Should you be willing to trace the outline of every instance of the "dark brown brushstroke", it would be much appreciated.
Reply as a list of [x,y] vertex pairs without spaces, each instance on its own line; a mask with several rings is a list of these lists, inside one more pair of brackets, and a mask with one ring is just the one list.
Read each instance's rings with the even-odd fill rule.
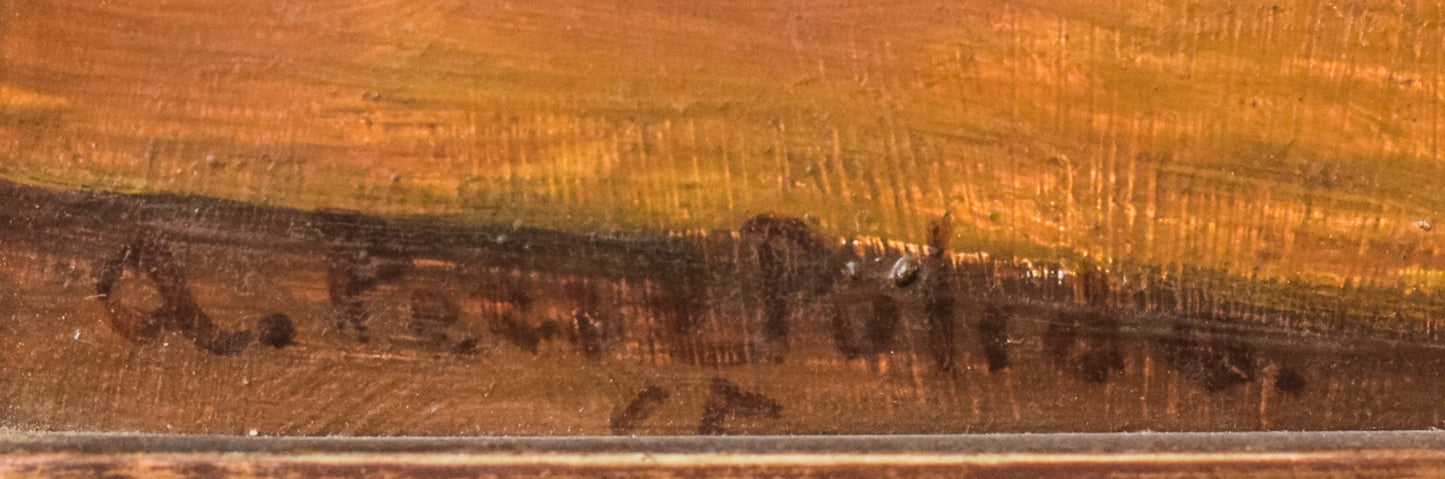
[[889,353],[894,349],[896,336],[901,324],[901,314],[899,302],[888,294],[876,294],[872,298],[862,333],[858,334],[852,324],[847,318],[843,307],[834,307],[831,329],[835,347],[847,360]]
[[595,359],[600,358],[606,345],[615,340],[619,334],[620,321],[613,307],[601,299],[595,285],[591,285],[580,282],[575,282],[568,285],[565,293],[573,303],[571,337],[573,343],[577,345],[586,357]]
[[1164,359],[1184,378],[1199,385],[1207,391],[1217,392],[1250,382],[1255,378],[1255,352],[1236,337],[1225,334],[1216,326],[1201,330],[1184,321],[1176,321],[1171,334],[1160,340],[1160,345],[1164,350]]
[[1308,382],[1302,374],[1292,368],[1282,366],[1277,374],[1273,387],[1278,391],[1294,396],[1302,395],[1306,390]]
[[[792,335],[827,345],[829,323],[803,323],[802,318],[833,308],[832,341],[845,358],[874,357],[901,348],[917,348],[944,369],[955,366],[953,304],[967,304],[990,372],[1017,365],[1019,373],[1036,374],[1029,346],[1010,352],[1010,343],[1029,345],[1040,328],[1053,367],[1088,382],[1113,382],[1124,369],[1126,351],[1160,359],[1163,369],[1207,391],[1227,391],[1256,379],[1273,380],[1273,389],[1291,396],[1307,393],[1307,377],[1282,362],[1252,334],[1259,323],[1297,321],[1288,310],[1253,307],[1218,299],[1206,285],[1189,284],[1174,277],[1111,284],[1103,269],[1085,267],[1079,275],[1018,276],[995,264],[962,262],[957,270],[946,248],[950,234],[946,217],[929,226],[929,244],[915,288],[897,288],[878,268],[901,253],[884,248],[834,251],[802,220],[773,217],[746,225],[742,243],[724,245],[736,257],[681,240],[623,240],[531,230],[441,227],[414,220],[377,218],[343,211],[302,214],[288,210],[242,209],[224,202],[185,197],[134,197],[65,192],[39,192],[16,186],[17,207],[0,212],[5,244],[21,241],[55,248],[59,255],[89,256],[74,244],[122,252],[97,264],[96,292],[108,308],[111,328],[139,344],[160,338],[166,330],[187,331],[188,337],[206,327],[186,325],[203,315],[195,299],[172,291],[185,285],[178,253],[225,250],[223,267],[246,271],[246,256],[285,248],[328,268],[332,305],[344,313],[335,298],[352,299],[364,320],[371,305],[396,293],[411,305],[407,328],[440,350],[475,353],[485,342],[474,336],[456,342],[463,314],[456,298],[483,301],[482,332],[535,354],[545,340],[563,336],[578,354],[600,360],[624,354],[618,345],[656,347],[662,360],[715,367],[746,363],[751,336],[739,342],[728,318],[718,318],[718,327],[677,334],[674,312],[696,307],[748,309],[744,294],[779,294],[785,319],[799,322]],[[110,297],[127,271],[139,271],[170,304],[151,315],[129,311]],[[293,344],[296,327],[270,319],[285,316],[277,312],[258,326],[263,345]],[[905,325],[928,331],[913,344],[896,344]],[[772,250],[774,262],[750,261],[748,247]],[[775,288],[759,288],[754,278],[767,278],[772,266]],[[179,214],[196,203],[197,216],[169,217],[155,211]],[[144,234],[167,239],[115,243]],[[1012,318],[1048,318],[1042,327]],[[215,347],[201,333],[195,341],[205,350]],[[1293,341],[1292,330],[1279,330],[1275,337]],[[132,212],[102,219],[94,212]],[[1296,340],[1287,350],[1313,348]],[[1067,304],[1061,291],[1069,291],[1075,304]],[[444,287],[430,282],[442,276]]]
[[991,303],[986,305],[977,326],[979,337],[990,373],[1007,369],[1010,365],[1008,346],[1009,339],[1007,330],[1009,314],[1002,306]]
[[924,266],[927,270],[925,310],[926,314],[929,342],[929,350],[937,369],[941,371],[953,370],[956,360],[954,303],[954,267],[948,256],[948,246],[952,238],[952,227],[951,218],[946,215],[929,225],[928,252],[924,259]]
[[731,382],[721,378],[714,378],[711,383],[709,396],[705,405],[697,433],[701,435],[722,435],[732,433],[725,426],[726,420],[739,417],[754,418],[781,418],[782,406],[774,400],[758,393],[745,391]]
[[328,291],[337,315],[336,327],[341,331],[349,327],[355,330],[359,341],[366,343],[369,339],[367,322],[371,316],[363,301],[362,295],[383,284],[395,281],[412,269],[412,257],[392,242],[395,235],[384,221],[355,212],[335,210],[324,210],[316,212],[311,225],[330,241],[331,248],[328,265]]
[[670,393],[665,389],[650,385],[639,391],[625,407],[615,410],[609,422],[610,431],[615,435],[624,435],[629,434],[640,424],[652,416],[663,404],[670,397]]
[[451,341],[448,330],[459,321],[461,315],[459,307],[451,298],[440,292],[428,289],[414,289],[410,299],[410,320],[409,327],[422,343],[433,348],[445,348]]
[[771,351],[771,360],[781,362],[788,349],[789,323],[789,297],[800,291],[807,290],[819,292],[831,287],[832,279],[827,270],[828,253],[823,242],[806,222],[799,219],[760,214],[744,223],[740,231],[754,242],[761,275],[760,292],[762,296],[764,320],[762,334]]
[[296,331],[292,321],[287,315],[277,313],[267,316],[258,323],[258,341],[263,345],[279,349],[293,345],[295,341]]
[[[250,331],[227,331],[220,329],[200,307],[190,289],[183,270],[168,247],[154,240],[143,239],[131,243],[97,269],[96,293],[104,301],[111,304],[109,317],[112,328],[124,337],[138,343],[152,343],[168,330],[179,330],[199,347],[217,355],[232,355],[243,351],[251,339]],[[142,316],[126,313],[111,301],[114,288],[126,269],[134,269],[144,274],[156,287],[163,303],[160,307]]]
[[1120,343],[1122,336],[1118,319],[1098,309],[1060,311],[1051,319],[1044,337],[1045,349],[1056,367],[1073,372],[1089,382],[1103,383],[1108,381],[1112,372],[1124,370],[1124,358]]
[[516,316],[526,313],[530,309],[532,302],[530,296],[518,289],[514,289],[511,293],[505,297],[504,308],[501,312],[487,316],[488,331],[496,335],[514,346],[530,353],[536,354],[542,341],[550,340],[561,333],[561,327],[554,322],[547,321],[534,326],[526,324]]

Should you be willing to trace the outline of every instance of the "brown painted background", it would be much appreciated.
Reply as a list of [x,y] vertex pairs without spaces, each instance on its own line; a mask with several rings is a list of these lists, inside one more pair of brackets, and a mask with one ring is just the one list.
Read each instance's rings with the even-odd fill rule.
[[[0,244],[0,399],[10,428],[244,434],[606,434],[641,399],[632,433],[696,434],[711,406],[758,395],[774,403],[723,414],[724,432],[831,433],[1419,428],[1440,426],[1437,321],[1442,311],[1439,213],[1442,11],[1425,3],[1243,2],[515,2],[83,2],[10,0],[0,3],[0,166],[6,209]],[[782,279],[769,284],[764,248],[742,225],[763,212],[794,218],[832,252],[851,237],[863,278],[816,294],[793,283],[808,273],[806,247],[780,245]],[[174,326],[146,345],[126,339],[115,319],[167,307],[176,325],[195,319],[165,278],[182,278],[194,303],[221,331],[255,330],[272,313],[294,319],[297,345],[280,349],[253,344],[234,356],[209,354],[195,326]],[[862,324],[890,314],[899,325],[888,349],[850,356],[838,346],[836,317]],[[956,368],[939,370],[933,307],[951,297]],[[793,325],[783,363],[766,333],[772,293]],[[376,277],[392,262],[407,272],[338,298],[336,274]],[[900,288],[884,278],[902,256],[920,257],[921,282]],[[314,210],[356,209],[343,224],[377,233],[329,233]],[[990,368],[988,343],[1000,330],[1013,358],[1008,368]],[[1077,311],[1105,312],[1072,336],[1055,324]],[[364,306],[370,341],[336,320]],[[522,337],[549,324],[562,331],[532,352]],[[699,328],[684,335],[667,328],[680,311],[695,313]],[[152,245],[159,252],[117,270],[115,259]],[[121,272],[113,296],[96,289],[108,268]],[[930,239],[930,226],[946,216],[953,228]],[[1280,388],[1281,370],[1300,376]]]

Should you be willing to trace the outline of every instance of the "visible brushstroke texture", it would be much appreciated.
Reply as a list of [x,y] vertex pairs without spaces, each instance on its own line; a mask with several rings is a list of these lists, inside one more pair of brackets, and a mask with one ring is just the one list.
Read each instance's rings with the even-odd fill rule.
[[1124,370],[1124,358],[1119,342],[1121,337],[1118,319],[1097,310],[1060,311],[1050,321],[1043,340],[1045,349],[1057,367],[1073,372],[1089,382],[1102,383],[1108,381],[1112,372]]
[[938,370],[943,371],[952,370],[955,364],[956,348],[954,342],[955,332],[954,301],[954,268],[948,256],[948,246],[952,238],[952,223],[950,217],[946,216],[933,222],[929,226],[928,251],[924,261],[928,272],[926,288],[927,294],[924,307],[926,312],[930,353]]
[[593,359],[600,357],[607,343],[614,341],[619,334],[620,322],[611,306],[600,299],[597,291],[589,285],[580,283],[572,283],[566,287],[568,297],[573,301],[575,306],[571,313],[573,321],[571,335],[573,342],[578,345],[584,355]]
[[652,416],[670,397],[670,393],[666,390],[656,386],[649,385],[640,390],[636,395],[625,407],[617,409],[613,414],[609,423],[610,429],[614,435],[622,435],[629,434],[640,424]]
[[[754,256],[767,230],[681,233],[663,238],[578,235],[506,225],[473,227],[441,224],[427,218],[344,215],[343,228],[318,227],[318,214],[191,197],[60,192],[0,183],[0,198],[17,207],[0,209],[0,306],[14,319],[12,352],[46,360],[7,358],[20,423],[105,428],[128,424],[139,430],[234,434],[257,428],[268,434],[605,433],[619,425],[655,433],[912,433],[1274,428],[1406,427],[1432,423],[1441,384],[1427,365],[1445,362],[1435,348],[1334,327],[1352,322],[1324,289],[1308,310],[1264,307],[1219,294],[1225,280],[1203,271],[1032,263],[951,253],[944,221],[930,225],[930,245],[882,242],[868,237],[829,239],[806,222],[780,220],[769,241],[782,259],[792,347],[780,366],[759,346],[762,265]],[[272,347],[222,360],[196,360],[190,348],[141,348],[193,328],[162,308],[169,296],[173,311],[199,310],[219,319],[257,318],[261,344],[305,344],[279,355]],[[969,312],[971,342],[987,368],[954,367],[948,374],[928,374],[937,364],[952,365],[954,330],[938,340],[937,304],[957,302]],[[638,407],[599,408],[621,379],[634,376],[672,394],[663,403],[705,413],[699,418],[660,406],[648,415],[655,393],[642,394]],[[353,290],[368,317],[369,344],[327,331],[338,318],[331,293],[369,282]],[[79,357],[101,372],[46,391],[47,365],[73,363]],[[922,258],[916,285],[899,289],[887,278],[892,264],[909,253]],[[763,399],[730,383],[708,383],[721,373],[744,376],[770,392]],[[697,305],[685,335],[676,328],[678,304]],[[97,280],[94,289],[65,286],[88,268]],[[766,421],[784,403],[798,414],[783,421]],[[785,237],[788,230],[808,232],[817,247]],[[1258,379],[1258,396],[1229,393]],[[189,300],[173,292],[178,276],[191,291]],[[864,373],[846,358],[866,359]],[[1306,335],[1288,324],[1317,328]]]
[[[1227,334],[1217,318],[1210,318],[1201,323],[1210,325],[1202,329],[1190,322],[1178,321],[1172,328],[1171,334],[1160,340],[1160,345],[1164,350],[1164,356],[1170,365],[1178,371],[1181,376],[1197,384],[1209,392],[1218,392],[1250,382],[1255,378],[1257,354],[1236,335]],[[1285,372],[1285,390],[1292,389],[1299,375]]]
[[[1445,351],[1438,347],[1445,302],[1441,145],[1445,137],[1445,10],[1426,2],[1151,0],[1132,2],[785,1],[469,2],[461,0],[163,1],[6,0],[0,14],[0,178],[0,202],[0,379],[6,428],[234,434],[603,434],[617,387],[643,377],[695,411],[713,375],[745,379],[789,406],[788,420],[724,423],[758,433],[904,433],[1268,429],[1425,429],[1445,427]],[[209,333],[277,313],[292,319],[296,347],[215,358],[205,351],[232,349]],[[667,409],[647,421],[648,431],[685,435],[698,424]],[[263,345],[283,343],[282,322],[264,320],[256,328]],[[201,347],[154,347],[191,335]],[[861,371],[851,357],[894,366]]]
[[789,323],[789,298],[799,291],[822,291],[832,285],[832,278],[827,265],[828,254],[821,240],[804,220],[760,214],[744,223],[740,231],[754,242],[761,275],[759,287],[762,298],[764,319],[762,333],[772,353],[772,360],[780,362],[788,349]]
[[897,300],[886,294],[878,294],[872,297],[870,306],[866,310],[866,316],[860,335],[842,307],[834,308],[831,329],[835,347],[845,358],[850,359],[889,353],[894,350],[896,336],[901,323],[900,307]]
[[136,313],[112,304],[108,316],[111,327],[122,336],[138,343],[153,343],[167,330],[179,330],[199,347],[217,355],[234,355],[244,350],[251,339],[250,331],[225,331],[215,324],[196,302],[183,271],[171,251],[164,245],[153,240],[138,240],[125,247],[99,268],[95,291],[104,301],[113,302],[112,292],[126,269],[137,270],[152,282],[162,300],[162,305],[148,313]]
[[297,332],[292,321],[287,315],[277,313],[267,316],[258,323],[258,341],[263,345],[278,349],[294,345]]
[[362,296],[380,285],[394,281],[412,269],[412,257],[398,249],[393,240],[394,235],[383,221],[354,212],[326,210],[315,213],[311,225],[330,241],[332,247],[328,272],[328,285],[331,302],[337,313],[337,329],[355,329],[359,341],[368,342],[367,323],[370,316]]
[[1008,326],[1009,313],[1000,306],[988,303],[985,307],[977,327],[981,344],[990,372],[995,372],[1006,369],[1010,366],[1008,345],[1009,339],[1007,330]]
[[1299,396],[1304,394],[1308,383],[1302,374],[1291,368],[1285,367],[1280,370],[1273,386],[1278,391],[1294,396]]
[[745,391],[732,382],[719,378],[714,378],[711,382],[710,390],[697,432],[701,435],[722,435],[731,433],[725,426],[727,421],[737,418],[781,418],[782,406],[774,400],[758,393]]
[[506,298],[505,307],[502,312],[490,316],[488,322],[490,332],[502,338],[515,346],[533,354],[537,354],[539,345],[543,341],[548,340],[561,333],[561,329],[555,322],[549,321],[533,326],[525,324],[517,317],[528,312],[532,302],[529,296],[520,291],[516,291]]
[[433,347],[442,347],[451,341],[447,330],[460,319],[460,313],[458,305],[443,293],[437,291],[422,289],[417,289],[412,292],[410,303],[411,320],[409,326],[411,330],[423,343]]

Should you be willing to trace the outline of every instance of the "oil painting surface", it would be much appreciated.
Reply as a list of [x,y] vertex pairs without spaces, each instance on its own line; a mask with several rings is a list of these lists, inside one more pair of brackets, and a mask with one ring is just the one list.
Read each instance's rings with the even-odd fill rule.
[[1420,429],[1441,427],[1445,358],[1436,324],[1445,313],[1439,182],[1445,10],[1429,2],[1272,2],[632,1],[400,1],[0,0],[0,425],[13,430],[208,433],[236,435],[430,435],[773,434]]

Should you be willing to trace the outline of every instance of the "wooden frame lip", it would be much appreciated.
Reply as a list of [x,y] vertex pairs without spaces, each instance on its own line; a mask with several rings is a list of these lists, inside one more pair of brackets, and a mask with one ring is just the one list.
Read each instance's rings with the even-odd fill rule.
[[0,455],[14,455],[58,453],[86,455],[243,453],[248,454],[604,454],[631,453],[662,454],[799,454],[803,455],[858,454],[943,454],[947,455],[1066,454],[1301,454],[1360,453],[1370,451],[1413,451],[1433,456],[1445,454],[1445,431],[1201,432],[1077,433],[922,435],[773,436],[701,436],[463,437],[258,437],[112,433],[18,432],[0,433]]

